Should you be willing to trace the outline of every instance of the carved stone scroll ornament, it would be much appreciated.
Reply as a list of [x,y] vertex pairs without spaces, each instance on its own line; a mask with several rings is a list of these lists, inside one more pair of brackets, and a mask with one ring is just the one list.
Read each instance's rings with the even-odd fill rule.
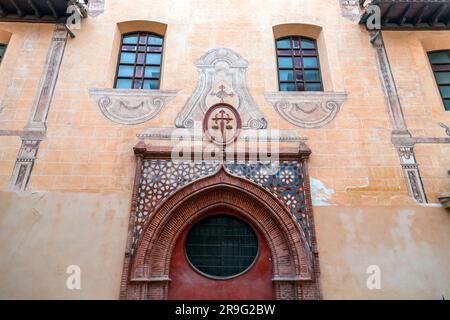
[[341,107],[347,98],[347,93],[343,92],[269,92],[265,94],[266,100],[270,102],[281,116],[292,124],[302,128],[319,128],[324,126],[330,122],[335,118]]
[[223,48],[217,48],[209,51],[194,63],[198,70],[199,79],[197,87],[192,95],[188,100],[176,119],[176,127],[181,128],[193,128],[196,122],[202,123],[205,114],[209,108],[218,103],[226,103],[234,106],[242,117],[242,125],[244,129],[263,129],[267,128],[267,122],[263,115],[256,105],[249,93],[246,84],[246,70],[248,66],[248,62],[235,52],[229,49]]
[[163,108],[177,95],[177,91],[161,90],[141,90],[107,89],[90,89],[90,95],[96,102],[104,116],[112,121],[120,124],[133,125],[143,123],[153,118],[160,113]]

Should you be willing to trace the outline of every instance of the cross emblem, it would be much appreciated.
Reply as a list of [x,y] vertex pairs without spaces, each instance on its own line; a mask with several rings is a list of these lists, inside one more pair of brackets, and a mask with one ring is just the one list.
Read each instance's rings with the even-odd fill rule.
[[222,135],[222,137],[225,141],[225,129],[229,129],[228,130],[232,129],[232,126],[229,125],[230,122],[234,120],[229,114],[227,114],[225,110],[220,110],[212,119],[215,123],[217,126],[218,124]]
[[221,101],[223,103],[225,98],[229,97],[233,97],[235,95],[232,93],[228,93],[224,90],[227,88],[223,85],[222,85],[219,87],[220,91],[216,92],[212,92],[210,95],[218,97]]

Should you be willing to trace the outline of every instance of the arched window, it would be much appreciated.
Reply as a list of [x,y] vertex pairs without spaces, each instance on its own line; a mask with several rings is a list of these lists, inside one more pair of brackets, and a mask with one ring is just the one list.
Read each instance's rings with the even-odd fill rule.
[[163,50],[163,37],[149,32],[134,32],[136,33],[125,34],[122,39],[118,65],[117,70],[115,84],[115,88],[122,89],[160,89],[161,66]]
[[430,61],[440,93],[443,100],[445,110],[450,111],[450,50],[443,50],[430,52],[428,54]]
[[193,268],[206,276],[217,278],[229,278],[237,276],[248,270],[254,263],[258,253],[258,239],[254,230],[245,222],[232,216],[221,214],[204,219],[192,227],[186,239],[185,250],[187,258]]
[[0,44],[0,64],[2,60],[5,52],[6,50],[7,45],[5,44]]
[[297,36],[291,36],[287,37],[276,39],[279,87],[279,91],[323,91],[322,80],[317,45],[315,40],[310,38]]

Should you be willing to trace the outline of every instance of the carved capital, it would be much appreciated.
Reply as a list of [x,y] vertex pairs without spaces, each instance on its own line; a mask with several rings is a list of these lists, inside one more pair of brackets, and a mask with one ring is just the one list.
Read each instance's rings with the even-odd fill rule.
[[266,100],[270,102],[281,116],[292,124],[302,128],[319,128],[324,126],[330,122],[335,118],[341,107],[347,98],[347,93],[343,92],[269,92],[265,94]]
[[106,89],[89,89],[90,97],[96,101],[98,106],[105,117],[112,121],[120,124],[133,125],[143,123],[153,118],[160,113],[163,108],[177,95],[177,91],[169,90],[140,90]]

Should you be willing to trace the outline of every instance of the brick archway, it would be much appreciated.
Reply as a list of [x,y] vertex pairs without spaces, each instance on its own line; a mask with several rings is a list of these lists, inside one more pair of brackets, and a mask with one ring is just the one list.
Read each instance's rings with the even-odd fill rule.
[[170,281],[169,274],[170,264],[173,248],[181,232],[204,212],[216,206],[228,207],[240,213],[260,230],[268,244],[272,255],[273,267],[273,280],[276,299],[300,299],[307,298],[320,299],[320,293],[317,276],[318,272],[307,246],[293,217],[279,201],[268,192],[252,182],[233,176],[221,168],[216,174],[196,181],[179,190],[163,202],[147,223],[133,256],[127,256],[125,260],[121,291],[121,299],[167,299]]

